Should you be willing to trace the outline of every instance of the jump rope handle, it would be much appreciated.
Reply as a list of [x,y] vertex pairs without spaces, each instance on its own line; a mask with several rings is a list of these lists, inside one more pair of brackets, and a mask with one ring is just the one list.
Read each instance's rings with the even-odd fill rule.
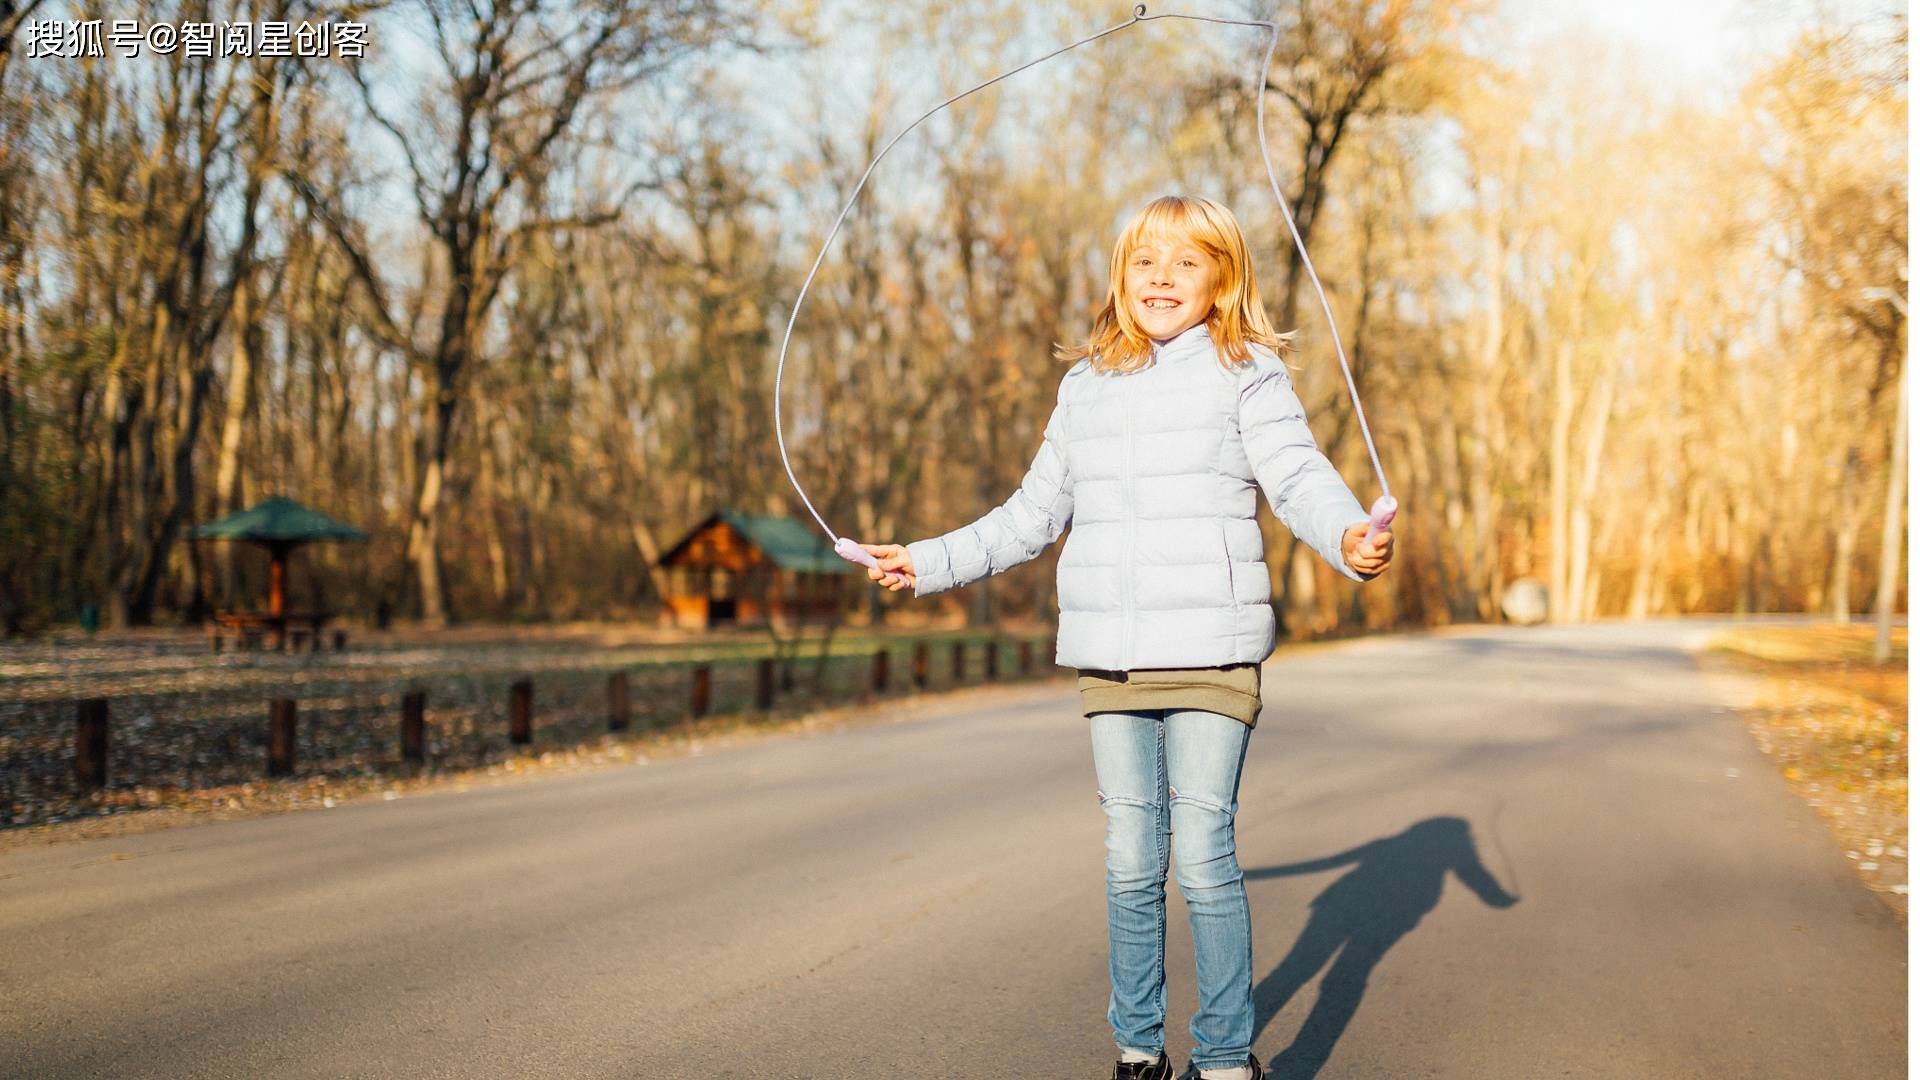
[[[851,562],[868,567],[879,569],[878,560],[861,545],[849,538],[841,537],[836,540],[834,547],[835,552]],[[884,571],[883,584],[891,584],[894,578],[899,578],[904,581],[904,576],[894,571]]]
[[1395,516],[1398,506],[1397,501],[1392,495],[1383,495],[1373,503],[1370,513],[1369,528],[1362,542],[1371,542],[1378,533],[1386,529]]

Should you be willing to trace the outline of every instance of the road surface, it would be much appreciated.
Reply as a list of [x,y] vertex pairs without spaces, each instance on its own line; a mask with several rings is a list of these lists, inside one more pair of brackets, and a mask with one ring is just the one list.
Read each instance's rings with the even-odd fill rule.
[[[1085,721],[1068,680],[920,707],[912,717],[586,774],[35,849],[0,857],[0,1077],[536,1077],[1096,1079],[1110,1069],[1101,818]],[[1265,671],[1265,708],[1245,764],[1237,836],[1254,916],[1258,1055],[1281,1078],[1874,1078],[1906,1074],[1906,934],[1860,883],[1815,813],[1792,794],[1684,652],[1714,625],[1692,621],[1388,636],[1278,656]],[[1168,1052],[1185,1064],[1195,992],[1185,906],[1170,882]]]

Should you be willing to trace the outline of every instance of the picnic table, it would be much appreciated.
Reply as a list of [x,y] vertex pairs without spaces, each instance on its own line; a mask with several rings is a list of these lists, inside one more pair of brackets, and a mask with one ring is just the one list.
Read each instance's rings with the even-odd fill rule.
[[[248,612],[223,612],[216,613],[208,629],[211,650],[221,652],[225,638],[231,637],[239,648],[256,649],[269,642],[267,647],[280,651],[299,651],[304,647],[318,652],[323,646],[326,625],[336,614],[330,611]],[[333,648],[337,651],[346,648],[346,632],[343,628],[333,632]]]

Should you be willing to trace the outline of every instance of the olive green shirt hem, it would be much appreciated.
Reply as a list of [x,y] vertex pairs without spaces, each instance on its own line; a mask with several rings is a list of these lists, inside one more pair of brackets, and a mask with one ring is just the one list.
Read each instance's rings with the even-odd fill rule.
[[1255,728],[1262,705],[1259,663],[1243,663],[1219,667],[1118,671],[1078,670],[1083,712],[1090,716],[1095,712],[1177,708],[1205,710],[1230,717]]

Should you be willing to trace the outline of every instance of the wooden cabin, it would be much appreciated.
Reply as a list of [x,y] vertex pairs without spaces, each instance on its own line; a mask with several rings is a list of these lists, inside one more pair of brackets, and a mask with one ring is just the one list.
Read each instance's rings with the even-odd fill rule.
[[721,510],[708,516],[658,559],[668,583],[661,623],[686,629],[766,625],[769,621],[777,628],[828,620],[837,606],[850,575],[862,570],[838,556],[822,532],[799,519]]

